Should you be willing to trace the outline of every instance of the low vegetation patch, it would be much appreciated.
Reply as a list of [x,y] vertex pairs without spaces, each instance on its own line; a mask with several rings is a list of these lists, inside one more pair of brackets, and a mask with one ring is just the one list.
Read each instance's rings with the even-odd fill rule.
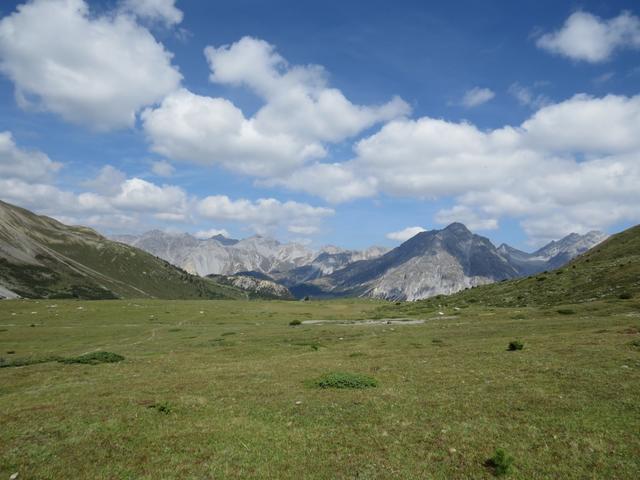
[[45,363],[54,362],[69,364],[87,364],[94,365],[102,363],[112,363],[124,360],[123,356],[110,352],[98,351],[74,357],[63,357],[56,355],[41,357],[17,359],[8,361],[0,357],[0,368],[19,367]]
[[166,415],[169,415],[173,410],[173,406],[168,402],[164,401],[162,402],[154,403],[148,406],[148,408],[155,410],[159,413]]
[[291,326],[298,326],[302,324],[301,320],[296,319],[289,322],[290,327]]
[[508,455],[504,449],[499,448],[495,451],[494,455],[485,462],[485,465],[492,470],[495,476],[503,476],[508,474],[512,472],[512,467],[514,460],[512,456]]
[[27,358],[11,360],[7,360],[0,357],[0,368],[20,367],[38,364],[58,361],[62,361],[64,359],[59,356],[46,356],[48,357],[32,358]]
[[321,376],[311,382],[311,386],[323,389],[331,388],[340,389],[361,389],[379,386],[377,380],[372,377],[363,374],[342,372],[332,372]]
[[72,364],[85,364],[94,365],[104,363],[115,363],[124,360],[123,356],[111,352],[101,351],[97,351],[74,357],[70,357],[59,360],[61,363]]
[[516,340],[509,342],[508,349],[510,351],[516,351],[521,350],[524,348],[524,344],[520,341]]
[[627,292],[623,292],[617,297],[620,299],[621,299],[625,300],[630,299],[633,297],[631,293]]
[[564,315],[571,315],[576,313],[575,310],[571,309],[559,309],[558,308],[557,313]]
[[323,347],[323,345],[315,341],[302,341],[298,342],[294,342],[290,344],[297,346],[309,347],[313,350],[315,351],[319,350],[320,347]]

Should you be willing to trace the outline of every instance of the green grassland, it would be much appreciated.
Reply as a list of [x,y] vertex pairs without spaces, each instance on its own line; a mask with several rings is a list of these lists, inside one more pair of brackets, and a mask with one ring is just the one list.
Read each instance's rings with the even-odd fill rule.
[[[215,479],[228,478],[319,479],[491,479],[496,471],[485,464],[499,447],[515,459],[509,479],[634,479],[640,476],[640,300],[611,297],[596,301],[539,307],[497,307],[454,301],[395,305],[376,301],[350,300],[318,302],[115,300],[110,301],[22,300],[0,302],[0,404],[0,479],[17,472],[25,479]],[[369,388],[318,388],[325,374],[339,372],[353,373],[376,379]],[[126,358],[120,362],[91,365],[56,361],[98,351],[114,352]],[[363,323],[356,320],[390,317],[415,317],[425,322]],[[513,339],[523,342],[523,350],[512,352],[506,348]],[[288,325],[294,320],[327,320],[316,324]],[[18,367],[10,365],[48,360]]]

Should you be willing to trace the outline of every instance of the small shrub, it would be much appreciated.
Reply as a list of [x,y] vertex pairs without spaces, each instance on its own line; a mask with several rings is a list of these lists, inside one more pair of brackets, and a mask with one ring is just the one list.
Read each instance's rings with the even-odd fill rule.
[[511,473],[512,469],[512,465],[514,460],[511,456],[507,454],[505,450],[501,448],[495,450],[494,455],[485,462],[486,466],[492,469],[495,476],[502,476]]
[[524,346],[525,345],[521,342],[517,340],[516,340],[509,342],[508,349],[510,351],[515,351],[522,350]]
[[173,406],[168,402],[164,401],[164,402],[155,403],[147,407],[155,410],[159,413],[165,414],[166,415],[170,414],[173,410]]
[[225,332],[220,335],[223,336],[227,336],[234,335],[237,333],[235,332],[229,331],[231,332]]
[[640,339],[636,339],[636,340],[631,341],[629,345],[632,347],[634,347],[640,349]]
[[289,322],[290,327],[291,326],[298,326],[302,324],[301,320],[296,319]]
[[558,308],[557,313],[564,315],[571,315],[576,313],[575,310],[571,309],[559,309]]
[[538,282],[545,281],[546,279],[546,277],[544,276],[538,276],[540,277],[536,277],[536,279]]
[[70,357],[59,360],[61,363],[70,364],[85,364],[94,365],[102,363],[115,363],[124,360],[123,356],[111,352],[101,351],[97,351],[74,357]]
[[623,300],[627,300],[632,298],[632,294],[628,292],[622,292],[618,297],[618,298]]
[[339,372],[332,372],[321,376],[311,382],[311,385],[315,387],[324,389],[328,388],[345,389],[361,389],[373,387],[378,387],[378,382],[373,378],[363,374]]
[[172,328],[167,331],[173,333],[182,331],[182,329],[178,328]]

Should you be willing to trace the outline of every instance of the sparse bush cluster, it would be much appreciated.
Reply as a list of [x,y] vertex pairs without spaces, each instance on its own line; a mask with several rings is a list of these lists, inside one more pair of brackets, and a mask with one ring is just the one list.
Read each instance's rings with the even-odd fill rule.
[[302,321],[297,319],[296,319],[289,322],[290,327],[291,326],[298,326],[302,324]]
[[495,450],[494,455],[485,462],[485,465],[493,470],[494,475],[499,476],[503,476],[511,473],[514,460],[512,456],[508,455],[506,451],[501,448]]
[[516,351],[521,350],[524,348],[524,344],[520,341],[516,340],[509,342],[508,349],[510,351]]
[[163,401],[165,402],[160,402],[149,405],[149,408],[155,410],[159,413],[163,414],[168,415],[173,412],[173,407],[169,402]]
[[100,351],[90,353],[74,357],[63,357],[55,355],[45,357],[35,358],[18,359],[10,361],[6,361],[0,357],[0,368],[17,367],[52,362],[57,362],[67,364],[85,364],[94,365],[102,363],[114,363],[124,360],[123,356],[110,352]]
[[559,309],[558,308],[557,313],[564,315],[571,315],[576,313],[575,310],[571,309]]
[[68,364],[87,364],[94,365],[102,363],[114,363],[119,362],[124,360],[123,356],[111,352],[101,351],[97,351],[74,357],[68,357],[58,361]]
[[620,294],[619,294],[618,298],[623,300],[627,300],[632,298],[632,294],[628,292],[624,292]]

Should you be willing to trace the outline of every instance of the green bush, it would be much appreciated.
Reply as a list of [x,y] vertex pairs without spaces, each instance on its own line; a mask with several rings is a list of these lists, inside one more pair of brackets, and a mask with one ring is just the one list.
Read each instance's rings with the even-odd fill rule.
[[20,367],[57,361],[61,361],[64,359],[59,356],[47,356],[49,357],[33,358],[29,358],[10,360],[5,360],[4,358],[0,358],[0,368]]
[[511,473],[512,469],[512,465],[514,460],[511,456],[507,454],[505,450],[501,448],[495,450],[494,455],[486,461],[485,465],[493,470],[495,476],[502,476]]
[[298,326],[302,324],[301,320],[296,319],[289,322],[290,327],[291,326]]
[[521,342],[517,340],[516,340],[509,342],[508,349],[509,351],[513,351],[522,350],[524,346],[525,345]]
[[149,405],[149,408],[153,409],[160,413],[167,415],[171,413],[173,411],[173,407],[169,402],[163,401],[165,402],[160,402]]
[[311,385],[315,387],[324,389],[328,388],[345,389],[361,389],[373,387],[378,387],[378,382],[373,378],[363,374],[339,372],[331,372],[323,375],[311,382]]
[[632,298],[632,294],[628,292],[623,292],[617,297],[620,299],[627,300]]
[[70,357],[59,360],[61,363],[70,364],[85,364],[94,365],[102,363],[115,363],[124,360],[123,356],[111,352],[101,351],[97,351],[74,357]]
[[564,315],[569,315],[577,313],[572,309],[559,309],[558,308],[557,313]]

